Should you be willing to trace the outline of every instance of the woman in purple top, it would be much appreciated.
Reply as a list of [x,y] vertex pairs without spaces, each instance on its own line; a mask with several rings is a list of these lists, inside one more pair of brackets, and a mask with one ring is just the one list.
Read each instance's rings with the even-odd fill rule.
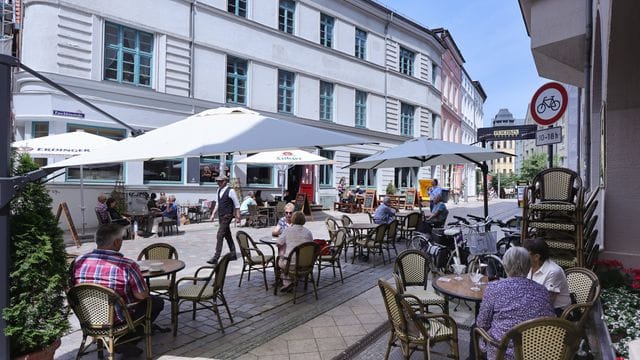
[[[486,330],[496,341],[500,341],[507,332],[516,325],[534,318],[555,316],[548,292],[545,287],[527,278],[528,273],[531,265],[528,251],[522,247],[512,247],[504,254],[503,263],[508,278],[487,284],[476,321],[476,326]],[[485,350],[487,354],[487,359],[495,359],[497,349],[493,346],[487,345]],[[505,359],[514,359],[513,348],[507,350]]]

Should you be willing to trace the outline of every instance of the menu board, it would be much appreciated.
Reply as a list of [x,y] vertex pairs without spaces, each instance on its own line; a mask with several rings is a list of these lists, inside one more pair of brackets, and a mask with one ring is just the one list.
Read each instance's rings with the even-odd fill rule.
[[62,213],[64,213],[64,215],[71,233],[71,236],[78,249],[81,245],[79,239],[79,237],[72,218],[68,207],[66,202],[61,202],[58,207],[56,217],[56,222],[58,222]]
[[410,210],[412,210],[415,203],[416,194],[416,190],[414,189],[407,189],[405,193],[406,200],[405,203],[405,209]]
[[376,191],[377,190],[367,190],[364,195],[364,201],[362,207],[363,211],[366,212],[373,212],[376,205],[375,203]]

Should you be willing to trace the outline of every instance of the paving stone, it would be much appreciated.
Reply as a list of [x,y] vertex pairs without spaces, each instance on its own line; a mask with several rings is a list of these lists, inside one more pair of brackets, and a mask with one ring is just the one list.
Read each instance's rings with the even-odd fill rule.
[[365,328],[362,325],[359,324],[355,325],[342,325],[338,326],[338,328],[340,333],[343,337],[350,336],[361,336],[366,334],[367,332]]
[[289,354],[302,353],[317,352],[318,350],[317,345],[315,339],[287,340]]
[[336,350],[342,350],[347,347],[346,343],[342,337],[337,337],[317,338],[316,336],[316,341],[318,350],[322,353],[323,351]]

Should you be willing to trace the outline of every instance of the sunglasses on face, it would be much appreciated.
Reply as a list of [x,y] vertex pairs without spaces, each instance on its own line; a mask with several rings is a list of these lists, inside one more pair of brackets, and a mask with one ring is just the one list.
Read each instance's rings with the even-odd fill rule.
[[286,212],[285,210],[285,214],[290,215],[294,213],[292,212]]

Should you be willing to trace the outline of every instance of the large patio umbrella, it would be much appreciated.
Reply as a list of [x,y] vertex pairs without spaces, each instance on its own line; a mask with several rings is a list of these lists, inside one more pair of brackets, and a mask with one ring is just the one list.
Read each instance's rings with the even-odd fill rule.
[[[100,148],[115,144],[118,141],[104,137],[85,132],[80,129],[74,132],[52,135],[14,142],[11,146],[21,152],[25,152],[33,157],[44,156],[73,156],[90,153]],[[85,212],[83,170],[83,166],[80,164],[80,194],[82,225],[82,235],[85,235]]]
[[484,217],[488,216],[487,178],[488,168],[485,162],[491,160],[514,155],[504,152],[491,150],[474,146],[421,137],[409,140],[404,143],[368,157],[346,166],[350,168],[376,169],[381,168],[416,167],[453,164],[473,163],[480,167],[483,173],[484,213]]
[[47,166],[51,168],[124,161],[148,161],[148,160],[206,156],[235,152],[257,152],[267,150],[285,149],[318,146],[335,146],[373,142],[370,140],[333,131],[275,118],[267,117],[243,108],[218,108],[205,111],[182,120],[153,130],[134,138],[128,138],[106,148]]
[[[287,171],[291,167],[297,165],[316,165],[333,164],[335,161],[306,151],[294,149],[295,150],[271,151],[267,151],[259,153],[237,161],[235,163],[248,164],[276,165],[279,170]],[[284,195],[285,184],[283,181],[282,186],[282,192]]]

